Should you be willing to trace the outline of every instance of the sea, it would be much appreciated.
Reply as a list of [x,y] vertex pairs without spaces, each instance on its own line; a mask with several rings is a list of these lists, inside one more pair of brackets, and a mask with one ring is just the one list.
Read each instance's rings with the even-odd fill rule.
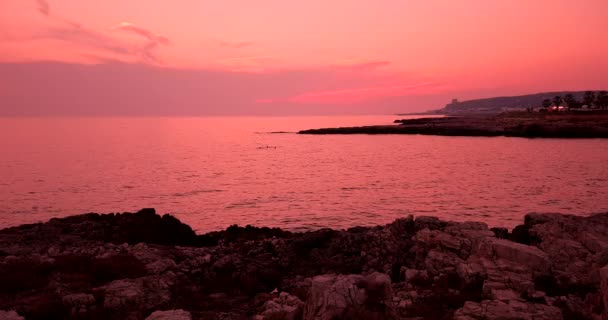
[[419,135],[298,135],[297,130],[328,127],[390,124],[396,119],[416,117],[380,116],[248,117],[194,117],[0,118],[0,228],[46,221],[51,218],[86,213],[134,212],[141,208],[156,208],[158,213],[174,215],[200,233],[224,229],[232,224],[278,227],[293,231],[381,225],[409,215],[432,216],[455,221],[482,221],[491,226],[513,227],[523,222],[524,215],[531,212],[550,212],[584,215],[608,211],[608,139],[536,139],[501,137],[454,137]]

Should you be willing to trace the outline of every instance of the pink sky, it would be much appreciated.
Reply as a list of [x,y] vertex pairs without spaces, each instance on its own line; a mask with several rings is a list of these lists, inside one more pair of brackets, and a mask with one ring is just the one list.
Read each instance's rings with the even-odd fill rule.
[[187,0],[173,1],[136,0],[5,0],[0,4],[0,114],[96,114],[92,110],[107,110],[108,114],[121,113],[120,103],[147,104],[130,109],[133,114],[238,114],[387,113],[415,111],[441,107],[452,97],[463,99],[531,93],[541,91],[608,89],[608,18],[608,0],[521,0],[503,1],[469,0],[390,0],[224,1]]

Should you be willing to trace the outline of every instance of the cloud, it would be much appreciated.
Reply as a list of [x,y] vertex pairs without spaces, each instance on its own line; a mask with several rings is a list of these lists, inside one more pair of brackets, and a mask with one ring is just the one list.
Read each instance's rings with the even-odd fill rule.
[[122,22],[113,28],[115,30],[120,30],[133,33],[142,37],[146,38],[148,41],[141,49],[140,53],[143,59],[150,62],[160,62],[156,56],[154,50],[161,45],[166,46],[171,45],[171,41],[167,37],[154,33],[149,30],[139,27],[129,22]]
[[219,44],[219,46],[224,48],[239,49],[252,46],[256,43],[252,41],[230,41],[220,40],[218,44]]
[[169,45],[170,43],[169,39],[161,35],[156,34],[146,29],[137,26],[129,22],[121,22],[120,24],[114,27],[114,29],[129,31],[139,35],[146,38],[152,42],[159,44],[165,45]]
[[60,25],[47,28],[46,30],[29,38],[30,40],[52,39],[70,42],[82,46],[122,55],[134,54],[134,49],[109,37],[103,33],[88,29],[85,27],[77,23],[67,21],[63,21]]
[[44,0],[36,0],[37,6],[37,10],[42,14],[47,17],[50,16],[50,5],[48,1]]

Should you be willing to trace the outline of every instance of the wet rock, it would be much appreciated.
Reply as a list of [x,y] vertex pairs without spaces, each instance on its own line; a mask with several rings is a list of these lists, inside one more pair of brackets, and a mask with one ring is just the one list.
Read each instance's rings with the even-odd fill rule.
[[144,319],[149,320],[191,320],[192,318],[190,312],[185,311],[181,309],[176,309],[178,310],[156,311],[154,312]]

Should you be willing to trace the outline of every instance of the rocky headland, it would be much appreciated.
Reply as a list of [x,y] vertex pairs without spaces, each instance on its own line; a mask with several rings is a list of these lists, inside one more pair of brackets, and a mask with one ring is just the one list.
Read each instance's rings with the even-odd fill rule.
[[497,115],[483,116],[460,116],[437,118],[428,118],[395,120],[396,125],[385,125],[313,129],[300,131],[299,134],[414,134],[456,136],[484,136],[489,137],[500,136],[538,138],[608,138],[608,113],[602,112],[586,114],[558,113],[540,113],[512,112]]
[[351,228],[347,230],[324,229],[303,233],[293,233],[277,229],[233,226],[223,231],[197,235],[189,227],[170,215],[160,216],[151,208],[139,212],[107,215],[87,214],[0,230],[0,311],[0,319],[253,319],[257,320],[368,319],[525,319],[548,320],[571,319],[608,319],[608,213],[585,217],[554,214],[528,214],[523,224],[513,229],[491,228],[480,222],[455,223],[428,217],[406,217],[384,226]]

